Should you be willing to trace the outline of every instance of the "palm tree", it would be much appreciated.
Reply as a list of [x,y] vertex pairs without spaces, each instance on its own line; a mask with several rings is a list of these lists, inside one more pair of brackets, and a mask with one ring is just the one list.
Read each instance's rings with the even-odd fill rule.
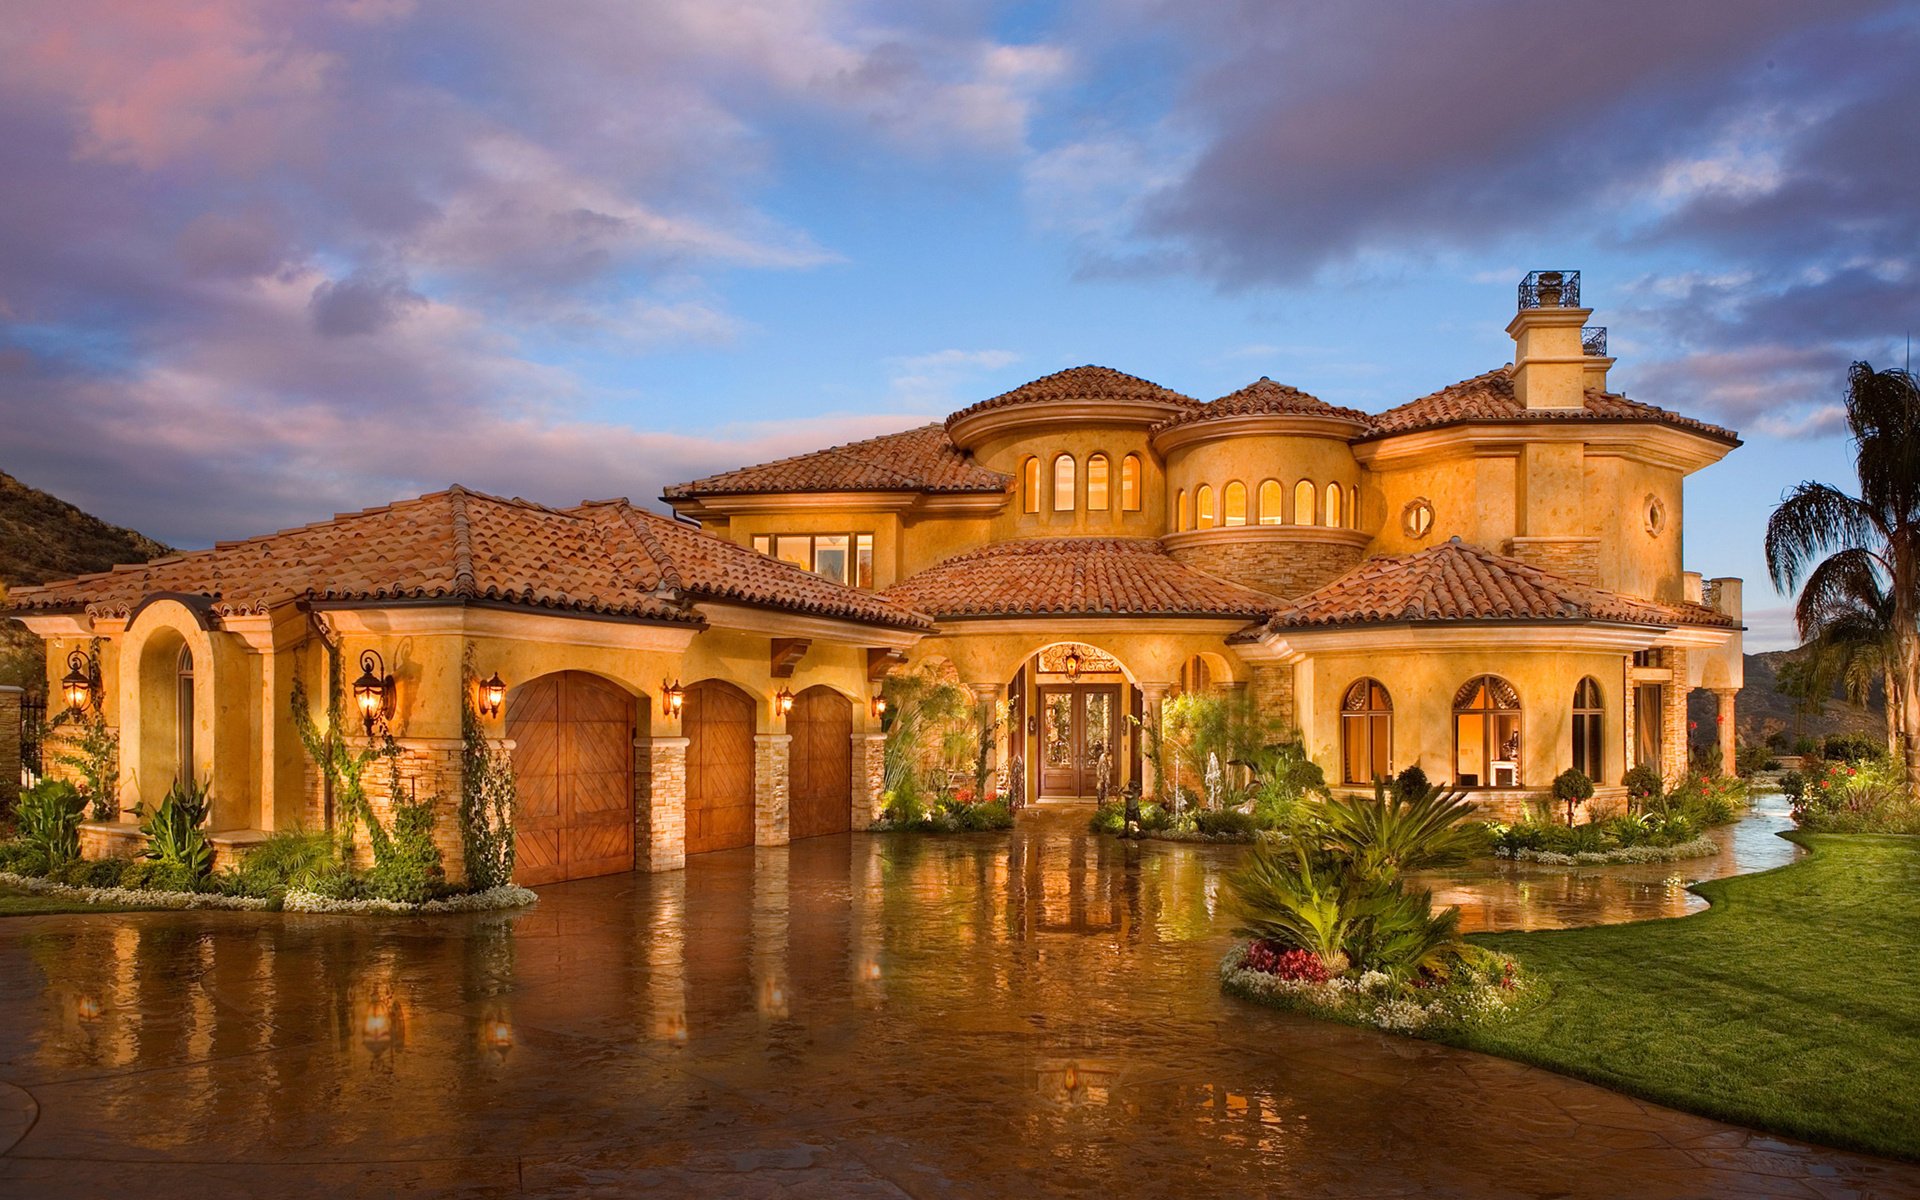
[[1846,414],[1854,445],[1860,494],[1857,498],[1827,484],[1803,481],[1787,493],[1769,521],[1765,547],[1771,579],[1783,593],[1806,581],[1810,592],[1818,581],[1823,592],[1800,598],[1797,614],[1824,617],[1831,597],[1847,597],[1835,614],[1836,621],[1878,592],[1883,594],[1891,625],[1885,645],[1890,662],[1888,704],[1893,713],[1910,793],[1920,798],[1920,705],[1913,700],[1920,691],[1920,386],[1907,370],[1877,370],[1859,361],[1849,369]]
[[1885,694],[1886,740],[1890,754],[1900,751],[1898,715],[1894,697],[1900,694],[1897,676],[1896,615],[1885,572],[1871,554],[1855,547],[1829,556],[1809,572],[1796,606],[1796,626],[1814,664],[1811,672],[1825,688],[1827,678],[1838,677],[1851,701],[1865,706],[1872,683],[1878,678]]

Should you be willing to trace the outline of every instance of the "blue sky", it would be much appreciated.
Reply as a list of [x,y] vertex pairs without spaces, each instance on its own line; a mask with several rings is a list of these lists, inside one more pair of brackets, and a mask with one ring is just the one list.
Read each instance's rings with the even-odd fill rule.
[[533,11],[507,0],[187,0],[171,5],[75,0],[0,16],[0,132],[12,164],[0,200],[0,469],[179,546],[258,532],[458,482],[555,503],[620,494],[651,500],[665,482],[920,422],[1060,367],[1098,361],[1207,399],[1266,374],[1337,403],[1378,410],[1507,361],[1515,282],[1529,268],[1579,268],[1630,395],[1739,428],[1749,444],[1688,488],[1688,565],[1747,578],[1755,647],[1782,644],[1784,604],[1763,581],[1759,534],[1782,489],[1803,477],[1850,478],[1837,405],[1849,360],[1896,364],[1915,326],[1920,16],[1912,4],[1622,1],[1600,10],[1516,0],[1419,4],[859,3],[578,0]]

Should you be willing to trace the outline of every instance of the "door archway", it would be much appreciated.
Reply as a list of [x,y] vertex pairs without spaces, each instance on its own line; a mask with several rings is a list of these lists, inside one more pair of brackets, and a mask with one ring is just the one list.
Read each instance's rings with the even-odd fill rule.
[[634,868],[633,752],[635,705],[633,697],[614,683],[587,672],[565,671],[538,677],[514,689],[507,699],[506,722],[516,779],[515,882],[536,885],[628,871]]
[[686,853],[690,855],[754,845],[754,751],[755,707],[753,699],[732,685],[720,680],[704,680],[687,686],[683,711],[683,732],[687,739],[686,822]]
[[852,743],[852,701],[828,686],[816,685],[799,692],[786,722],[790,740],[790,835],[794,840],[851,831]]

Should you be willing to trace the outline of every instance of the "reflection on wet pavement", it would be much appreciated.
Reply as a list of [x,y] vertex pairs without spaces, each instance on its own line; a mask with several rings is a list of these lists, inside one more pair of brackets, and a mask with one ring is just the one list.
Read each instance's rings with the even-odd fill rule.
[[[16,918],[0,929],[0,1195],[39,1196],[377,1193],[914,1196],[1105,1194],[1334,1195],[1920,1195],[1911,1168],[1750,1134],[1501,1060],[1249,1007],[1219,995],[1213,971],[1231,940],[1218,889],[1237,848],[1120,844],[1086,834],[1081,811],[1029,813],[1014,834],[931,839],[858,835],[700,857],[682,874],[616,877],[551,887],[529,914],[414,920],[183,913]],[[1478,892],[1485,914],[1513,912],[1519,884],[1494,871]],[[1587,911],[1640,913],[1631,888]]]

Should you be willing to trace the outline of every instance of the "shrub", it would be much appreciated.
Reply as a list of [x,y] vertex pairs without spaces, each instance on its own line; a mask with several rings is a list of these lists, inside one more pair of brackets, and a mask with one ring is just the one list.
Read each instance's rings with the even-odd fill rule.
[[212,848],[203,827],[209,811],[209,785],[186,780],[175,783],[152,814],[141,812],[140,830],[149,839],[143,856],[177,872],[190,881],[189,886],[177,890],[190,890],[209,874],[212,861]]
[[1680,781],[1659,807],[1662,815],[1669,817],[1683,815],[1699,826],[1723,825],[1734,820],[1746,802],[1746,783],[1736,777],[1703,774],[1691,775]]
[[1392,788],[1395,795],[1401,797],[1425,794],[1431,787],[1428,777],[1422,768],[1416,764],[1407,767],[1394,777]]
[[220,880],[222,890],[232,894],[268,898],[294,888],[311,890],[319,878],[342,870],[334,841],[326,832],[278,831],[247,852],[233,871],[225,873]]
[[1664,788],[1659,773],[1649,764],[1639,764],[1629,769],[1623,777],[1623,784],[1627,790],[1630,807],[1645,808],[1659,803],[1664,795]]
[[1431,785],[1418,794],[1402,795],[1391,793],[1384,781],[1376,782],[1373,800],[1351,797],[1336,798],[1323,805],[1321,815],[1327,826],[1326,845],[1346,855],[1360,874],[1372,878],[1392,879],[1402,873],[1459,863],[1471,857],[1480,844],[1480,833],[1467,824],[1474,805],[1460,796]]
[[1804,757],[1819,757],[1821,753],[1822,743],[1809,735],[1802,735],[1794,741],[1794,754]]
[[386,832],[386,848],[380,853],[376,842],[376,862],[366,878],[366,890],[371,897],[406,904],[424,903],[444,885],[445,876],[438,847],[432,839],[437,819],[435,798],[417,801],[394,800],[390,827]]
[[81,886],[100,888],[119,887],[131,859],[107,858],[88,863],[85,878]]
[[1788,771],[1781,776],[1779,784],[1783,793],[1797,806],[1804,795],[1807,781],[1805,776],[1800,771]]
[[1256,819],[1252,814],[1230,809],[1225,809],[1218,811],[1203,811],[1195,814],[1196,825],[1199,832],[1210,837],[1231,838],[1251,837],[1257,827]]
[[80,793],[64,780],[43,780],[22,794],[16,812],[16,830],[18,839],[36,850],[48,869],[79,857],[78,828],[84,818],[86,802]]
[[1779,770],[1779,763],[1767,745],[1747,745],[1739,748],[1736,753],[1736,774],[1744,778],[1749,778],[1757,772]]
[[1283,979],[1311,982],[1324,982],[1331,977],[1324,964],[1316,955],[1302,949],[1288,949],[1278,943],[1257,939],[1247,946],[1245,961],[1246,968],[1271,974]]
[[1833,832],[1920,833],[1920,808],[1906,790],[1903,767],[1897,759],[1882,758],[1853,764],[1835,761],[1809,766],[1801,793],[1794,801],[1794,817],[1802,829]]
[[43,848],[19,838],[0,843],[0,869],[21,875],[38,876],[46,874],[50,864]]
[[1871,736],[1860,733],[1837,733],[1826,736],[1823,748],[1823,757],[1828,760],[1857,764],[1866,761],[1887,758],[1887,751],[1885,745]]

